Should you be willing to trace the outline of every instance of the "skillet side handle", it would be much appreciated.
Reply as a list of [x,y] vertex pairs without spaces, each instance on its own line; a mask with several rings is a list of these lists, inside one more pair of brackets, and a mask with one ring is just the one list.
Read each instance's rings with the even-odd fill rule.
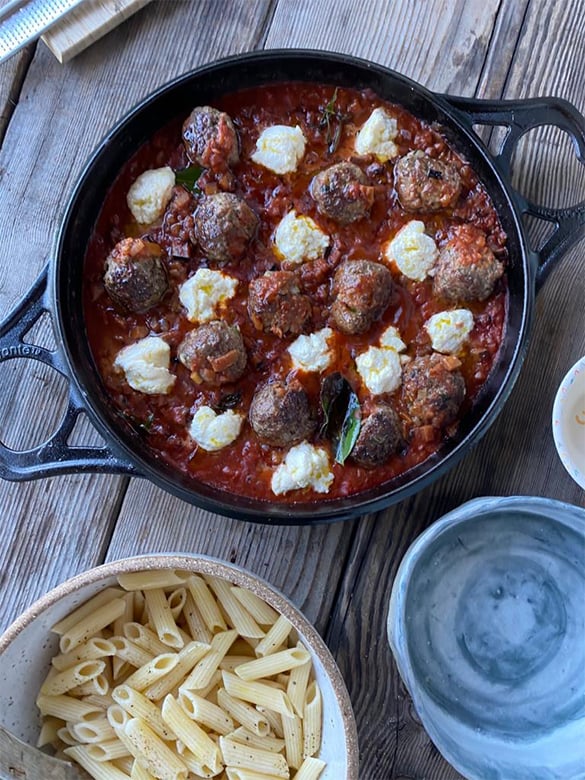
[[[508,127],[494,160],[511,188],[511,161],[513,152],[520,138],[530,129],[546,125],[553,125],[566,132],[571,138],[577,159],[585,166],[585,118],[571,103],[560,98],[550,97],[523,100],[495,101],[459,97],[443,96],[470,127],[474,124]],[[517,202],[523,214],[528,214],[552,224],[556,228],[542,247],[534,253],[536,258],[536,289],[541,286],[556,263],[567,250],[585,236],[585,200],[572,207],[557,209],[550,208],[533,203],[514,190]]]
[[72,447],[67,443],[78,417],[85,408],[70,379],[65,362],[58,350],[51,350],[23,341],[26,335],[43,314],[51,312],[47,287],[48,267],[45,267],[36,281],[23,300],[0,325],[0,363],[8,360],[21,358],[38,360],[50,366],[64,376],[69,384],[69,395],[67,409],[60,425],[50,438],[35,448],[23,451],[15,451],[0,442],[0,478],[11,481],[23,481],[74,472],[94,472],[139,475],[133,464],[121,459],[107,447]]

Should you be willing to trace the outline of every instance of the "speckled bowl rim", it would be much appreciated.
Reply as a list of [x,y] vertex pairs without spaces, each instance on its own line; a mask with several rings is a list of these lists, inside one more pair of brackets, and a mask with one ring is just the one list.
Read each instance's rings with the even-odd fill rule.
[[585,490],[585,473],[571,456],[565,443],[565,431],[563,423],[563,410],[569,390],[574,384],[577,375],[585,372],[585,355],[573,365],[565,375],[559,387],[554,400],[552,414],[552,429],[555,446],[560,459],[565,469],[571,477],[581,488]]
[[330,682],[341,714],[347,751],[347,770],[345,780],[358,780],[359,756],[357,728],[349,695],[340,671],[329,649],[318,632],[304,616],[283,594],[262,578],[236,565],[205,555],[192,555],[181,553],[144,554],[143,555],[111,561],[83,572],[65,581],[38,599],[13,622],[0,637],[0,656],[22,631],[44,611],[65,597],[83,587],[97,583],[107,577],[140,570],[179,569],[221,577],[250,590],[268,602],[272,607],[285,616],[304,637],[311,649],[319,659]]

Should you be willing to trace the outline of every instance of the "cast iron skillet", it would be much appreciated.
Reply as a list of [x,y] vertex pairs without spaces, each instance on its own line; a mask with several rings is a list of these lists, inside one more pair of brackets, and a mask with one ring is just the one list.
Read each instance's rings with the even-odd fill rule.
[[[63,421],[52,438],[37,448],[17,453],[0,444],[0,477],[11,480],[24,480],[71,472],[109,472],[143,476],[182,499],[216,513],[263,523],[311,524],[327,520],[344,519],[380,509],[417,492],[452,467],[477,442],[498,415],[515,382],[526,351],[536,290],[566,249],[585,235],[585,201],[571,208],[555,210],[533,205],[513,190],[510,184],[510,159],[518,139],[531,128],[551,124],[569,133],[578,159],[585,164],[585,120],[569,102],[554,98],[513,101],[484,101],[439,95],[380,65],[338,54],[309,51],[284,50],[244,54],[200,67],[154,92],[117,124],[92,156],[69,202],[49,264],[21,304],[0,327],[0,361],[20,357],[34,358],[50,365],[69,380],[69,404]],[[299,80],[373,89],[381,98],[399,103],[426,122],[438,123],[452,146],[469,161],[489,192],[509,239],[509,311],[499,359],[470,414],[465,418],[456,437],[427,461],[380,487],[348,498],[288,505],[256,502],[189,480],[149,452],[139,434],[128,426],[109,404],[86,339],[82,304],[83,255],[88,239],[109,186],[126,160],[158,129],[175,116],[187,116],[194,106],[213,102],[219,95],[266,83]],[[46,310],[53,314],[61,345],[54,351],[23,343],[23,337]],[[103,448],[72,448],[66,443],[80,411],[85,411],[108,444]],[[555,231],[538,253],[531,249],[522,226],[522,214],[530,214],[554,224]],[[473,124],[504,125],[509,129],[498,154],[493,158],[471,128]]]

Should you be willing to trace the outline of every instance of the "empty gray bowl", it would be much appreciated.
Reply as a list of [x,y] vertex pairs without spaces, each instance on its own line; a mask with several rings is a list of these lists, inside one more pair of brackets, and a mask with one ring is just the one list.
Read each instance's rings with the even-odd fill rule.
[[471,780],[583,780],[585,776],[585,510],[537,496],[475,499],[439,519],[416,540],[405,555],[394,582],[388,616],[388,637],[401,675],[411,695],[425,729],[441,753],[462,774]]

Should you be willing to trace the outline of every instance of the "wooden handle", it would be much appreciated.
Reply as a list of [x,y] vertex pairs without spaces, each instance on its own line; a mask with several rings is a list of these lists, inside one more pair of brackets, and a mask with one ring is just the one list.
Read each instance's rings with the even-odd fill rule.
[[65,63],[147,4],[151,0],[87,0],[83,4],[69,13],[66,18],[56,24],[41,37],[50,50],[61,63]]
[[37,780],[41,778],[45,780],[90,780],[89,775],[79,766],[54,758],[23,742],[8,731],[0,723],[0,780]]

